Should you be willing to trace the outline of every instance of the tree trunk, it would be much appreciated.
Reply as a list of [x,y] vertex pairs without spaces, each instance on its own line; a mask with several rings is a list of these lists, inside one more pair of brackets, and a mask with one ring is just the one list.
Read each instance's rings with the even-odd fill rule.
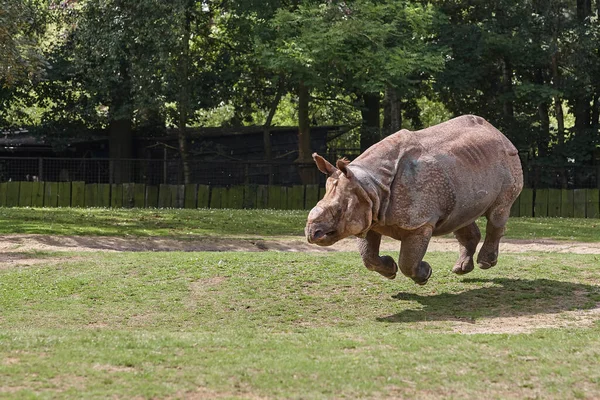
[[380,120],[380,93],[370,93],[363,95],[364,106],[361,111],[362,117],[362,121],[360,142],[361,152],[365,151],[369,147],[376,143],[381,139]]
[[189,3],[185,5],[184,18],[182,26],[183,30],[182,42],[182,46],[180,50],[179,69],[178,77],[179,81],[179,99],[177,107],[178,109],[178,142],[183,171],[183,178],[184,184],[190,184],[190,172],[188,144],[186,128],[189,117],[190,104],[189,89],[189,68],[190,60],[189,51],[191,16]]
[[316,169],[313,165],[309,165],[312,161],[310,134],[309,103],[309,99],[310,95],[308,87],[302,82],[300,82],[298,88],[298,125],[299,129],[298,136],[298,157],[296,161],[299,165],[298,167],[300,176],[303,184],[311,184],[317,181]]
[[388,86],[386,90],[384,101],[384,113],[383,132],[385,136],[387,136],[400,130],[402,123],[402,118],[401,103],[398,99],[397,92],[395,88]]
[[109,110],[109,157],[111,161],[112,172],[111,170],[112,183],[128,183],[132,181],[131,172],[132,168],[130,159],[133,158],[132,108],[131,91],[131,79],[129,73],[129,65],[127,61],[122,60],[119,67],[119,71],[121,82],[117,88],[112,94],[111,104]]
[[513,74],[512,67],[510,61],[507,57],[504,57],[503,62],[503,80],[502,82],[504,98],[503,103],[503,110],[504,116],[512,122],[512,120],[514,117],[514,108],[512,98],[513,87],[512,82],[512,78]]
[[298,132],[299,151],[298,162],[310,162],[311,158],[310,131],[309,108],[309,90],[302,81],[298,87],[298,118],[299,134]]
[[591,124],[592,128],[596,131],[600,128],[600,90],[596,90],[593,100],[591,116]]
[[587,17],[591,15],[592,9],[592,1],[590,0],[577,0],[577,18],[580,22],[584,21]]
[[[558,93],[554,99],[555,116],[557,120],[557,133],[558,151],[561,162],[559,173],[559,178],[561,182],[561,187],[565,190],[567,187],[566,171],[564,167],[565,160],[564,157],[564,143],[565,137],[564,116],[562,106],[562,101],[561,97]],[[551,67],[554,87],[558,92],[560,89],[560,77],[558,65],[558,55],[556,52],[552,55],[551,62]]]
[[[557,94],[554,99],[555,114],[557,121],[557,136],[558,143],[561,149],[564,144],[564,137],[565,133],[564,122],[564,118],[562,106],[562,101],[561,96]],[[555,52],[552,56],[552,67],[553,85],[556,90],[560,92],[560,76],[558,66],[558,56]]]
[[112,169],[111,173],[112,179],[112,183],[129,183],[131,180],[131,163],[133,144],[133,138],[131,126],[131,119],[124,118],[120,119],[111,120],[109,124],[109,158],[111,159]]
[[[550,139],[550,116],[549,114],[550,106],[548,101],[543,101],[538,104],[538,113],[540,124],[539,136],[538,145],[538,152],[541,157],[546,157],[548,154]],[[545,84],[542,70],[538,69],[535,74],[535,83],[541,86]]]
[[[276,95],[270,107],[269,112],[265,121],[263,128],[263,139],[265,158],[266,161],[272,161],[272,153],[271,130],[270,130],[273,119],[279,104],[283,95],[284,89],[285,88],[283,75],[280,75],[279,78],[278,86]],[[272,166],[273,165],[269,164],[269,175],[268,184],[271,185],[273,180],[273,175]]]
[[550,136],[550,127],[549,108],[548,103],[543,102],[538,105],[538,113],[540,121],[540,134],[538,144],[538,153],[541,158],[548,156],[548,151]]

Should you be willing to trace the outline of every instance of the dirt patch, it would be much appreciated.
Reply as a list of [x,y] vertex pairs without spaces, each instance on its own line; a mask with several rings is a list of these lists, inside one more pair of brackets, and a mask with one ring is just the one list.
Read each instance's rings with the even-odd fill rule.
[[559,313],[543,313],[524,316],[504,317],[489,318],[478,320],[472,323],[461,321],[454,322],[452,328],[453,332],[464,334],[508,334],[531,333],[538,329],[559,328],[582,328],[592,326],[596,321],[600,320],[600,303],[596,308],[585,310],[566,311]]
[[[20,262],[24,257],[13,257],[6,253],[23,253],[33,251],[75,251],[79,252],[92,251],[237,251],[249,251],[253,252],[268,251],[301,252],[357,251],[355,240],[351,238],[345,239],[329,247],[321,247],[309,244],[301,237],[272,237],[268,238],[240,237],[219,238],[215,237],[179,238],[157,237],[106,237],[43,235],[31,235],[18,234],[14,235],[0,235],[0,253],[5,258],[0,258],[0,262]],[[557,241],[545,239],[535,240],[526,240],[504,239],[500,246],[500,251],[509,253],[526,252],[576,253],[581,254],[600,254],[600,242],[589,243]],[[458,252],[458,244],[455,239],[433,238],[430,243],[428,251]],[[389,238],[383,238],[381,247],[382,251],[399,251],[400,242]],[[29,262],[36,262],[33,258]]]

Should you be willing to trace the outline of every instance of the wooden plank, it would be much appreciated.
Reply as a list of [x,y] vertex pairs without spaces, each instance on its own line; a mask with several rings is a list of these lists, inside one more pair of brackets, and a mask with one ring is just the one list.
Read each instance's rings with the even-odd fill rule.
[[145,191],[145,207],[148,208],[158,208],[159,191],[159,187],[157,186],[151,185],[147,185]]
[[20,182],[12,181],[8,182],[6,198],[6,206],[9,207],[13,207],[18,206],[19,202],[19,198]]
[[280,186],[280,209],[284,210],[289,209],[288,206],[289,201],[288,196],[288,187],[284,186]]
[[71,182],[59,182],[58,185],[58,207],[70,207],[71,205]]
[[124,183],[123,185],[122,183],[123,191],[123,207],[126,208],[133,208],[135,200],[134,195],[134,183]]
[[235,209],[239,209],[243,208],[244,194],[244,186],[233,186],[227,189],[227,208]]
[[243,204],[243,209],[257,209],[257,201],[258,185],[253,184],[249,184],[244,187]]
[[189,209],[193,209],[197,208],[197,195],[198,191],[197,184],[186,184],[185,187],[185,191],[184,208]]
[[304,199],[305,195],[304,190],[304,185],[296,185],[288,189],[288,208],[295,210],[300,210],[304,209]]
[[522,217],[533,217],[533,189],[528,188],[524,188],[521,193],[520,198],[520,205],[519,203],[520,215]]
[[180,206],[180,200],[182,204],[182,200],[180,198],[180,185],[169,185],[169,191],[171,199],[170,202],[172,208],[183,208],[181,204]]
[[520,217],[520,212],[519,208],[520,202],[520,195],[519,195],[512,205],[511,208],[510,213],[510,217]]
[[37,207],[43,207],[44,205],[44,182],[42,182],[36,181],[38,182],[33,182],[32,197],[32,206]]
[[123,185],[121,184],[112,184],[111,187],[111,192],[110,203],[112,208],[122,208],[123,204]]
[[98,184],[95,183],[85,184],[85,207],[97,207],[98,205]]
[[534,214],[535,217],[548,217],[548,189],[536,189],[535,193]]
[[133,203],[133,207],[140,208],[144,208],[146,205],[145,197],[146,195],[146,184],[137,183],[135,185],[134,183],[133,196],[134,200]]
[[578,218],[585,218],[586,214],[586,189],[575,189],[573,196],[573,206],[574,208],[573,217]]
[[197,192],[197,208],[208,208],[210,204],[209,202],[210,198],[210,186],[206,185],[198,185]]
[[307,185],[305,189],[305,202],[304,209],[312,209],[316,204],[319,200],[319,186],[315,184],[311,185]]
[[574,213],[574,190],[562,189],[561,192],[561,217],[566,218],[573,217]]
[[600,218],[600,189],[586,189],[586,218]]
[[270,209],[280,209],[281,207],[281,191],[280,187],[276,186],[269,186],[268,189],[268,202],[267,207]]
[[85,182],[81,181],[75,181],[71,183],[71,207],[78,207],[82,208],[85,207]]
[[561,189],[548,189],[548,217],[561,217]]
[[268,186],[266,185],[258,185],[257,187],[257,191],[256,208],[259,209],[264,209],[268,208]]
[[18,205],[21,207],[30,207],[32,204],[32,198],[33,182],[28,181],[20,182],[19,194]]
[[98,184],[98,194],[96,204],[99,207],[104,207],[108,208],[111,204],[111,185],[109,184]]
[[158,205],[159,208],[170,208],[171,206],[171,197],[170,186],[172,185],[164,184],[160,184],[159,188]]
[[6,206],[6,200],[7,192],[8,182],[4,182],[0,183],[0,206],[2,207]]
[[57,207],[58,203],[58,182],[46,182],[44,189],[44,207]]
[[184,207],[184,203],[185,185],[171,185],[170,189],[171,195],[171,206],[174,208],[182,208]]
[[214,208],[218,209],[227,207],[223,204],[223,200],[227,198],[226,197],[225,194],[227,189],[223,187],[212,187],[211,189],[210,202],[210,208]]

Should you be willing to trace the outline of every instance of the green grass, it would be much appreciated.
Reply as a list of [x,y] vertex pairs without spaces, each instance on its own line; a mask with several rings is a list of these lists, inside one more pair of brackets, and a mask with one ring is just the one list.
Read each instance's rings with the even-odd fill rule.
[[[9,398],[280,398],[303,399],[342,398],[430,398],[551,399],[600,397],[600,325],[597,314],[582,321],[574,317],[600,304],[600,272],[598,255],[548,254],[503,254],[498,266],[488,271],[477,270],[461,278],[449,272],[456,255],[449,253],[429,253],[426,258],[435,269],[429,284],[421,288],[402,276],[391,282],[365,269],[355,253],[97,253],[36,253],[16,265],[0,264],[0,397]],[[526,321],[572,321],[570,327],[553,327],[526,333],[482,334],[467,335],[454,332],[457,323],[473,327],[493,323],[498,316]]]
[[[302,236],[308,211],[196,209],[198,210],[174,209],[163,210],[147,209],[105,209],[51,208],[0,208],[0,234],[57,234],[61,235],[156,236],[190,237],[199,236],[245,236],[250,235],[263,237],[274,236]],[[600,241],[600,219],[552,218],[514,218],[509,221],[506,237],[516,239],[531,239],[550,238],[558,240]],[[482,219],[479,223],[483,233],[486,221]]]

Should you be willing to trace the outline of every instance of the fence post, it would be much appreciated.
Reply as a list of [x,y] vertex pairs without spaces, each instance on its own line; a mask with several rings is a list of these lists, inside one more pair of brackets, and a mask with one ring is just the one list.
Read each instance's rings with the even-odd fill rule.
[[109,161],[109,178],[108,183],[112,185],[113,183],[114,165],[114,161],[115,160],[111,159]]
[[42,182],[43,180],[44,182],[43,175],[43,158],[40,157],[38,160],[38,181]]

